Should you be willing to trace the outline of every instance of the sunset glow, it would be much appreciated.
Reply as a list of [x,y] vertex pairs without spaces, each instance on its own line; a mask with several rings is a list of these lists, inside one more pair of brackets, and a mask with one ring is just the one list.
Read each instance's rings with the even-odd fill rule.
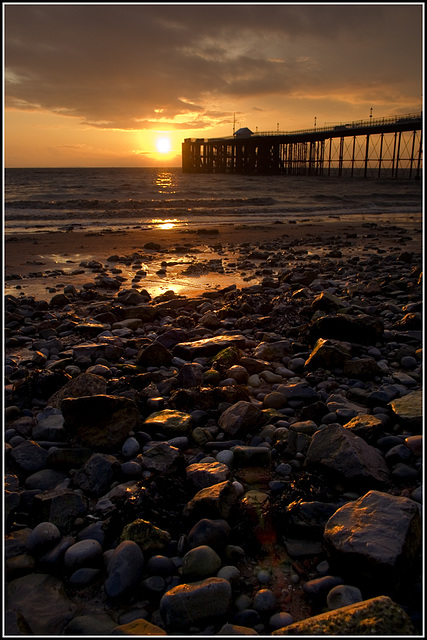
[[[245,127],[257,132],[292,131],[335,123],[368,119],[373,110],[374,118],[420,112],[422,108],[422,43],[423,7],[408,3],[400,5],[302,4],[244,5],[171,5],[167,7],[153,4],[113,5],[4,3],[4,112],[5,166],[10,167],[71,167],[136,166],[168,167],[181,166],[181,145],[185,138],[210,138],[232,136],[234,130]],[[115,46],[111,48],[111,35],[114,31]]]

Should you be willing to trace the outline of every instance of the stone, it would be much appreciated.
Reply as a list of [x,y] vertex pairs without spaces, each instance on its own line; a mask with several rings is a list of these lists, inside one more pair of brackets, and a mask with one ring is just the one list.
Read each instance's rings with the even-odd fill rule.
[[380,319],[364,315],[352,316],[345,314],[339,314],[335,316],[327,316],[320,318],[313,322],[310,332],[311,337],[315,340],[319,338],[332,339],[371,345],[376,343],[382,337],[384,330],[384,325]]
[[233,468],[254,467],[258,466],[266,468],[269,468],[271,461],[271,451],[268,447],[258,446],[260,447],[248,446],[236,446],[233,450]]
[[76,614],[78,607],[66,594],[62,580],[54,576],[41,573],[33,573],[14,580],[8,584],[5,599],[6,608],[21,615],[32,635],[45,636],[61,636],[66,626]]
[[117,623],[106,613],[93,613],[86,615],[80,615],[73,618],[67,625],[64,630],[64,635],[73,636],[89,636],[98,635],[109,636],[117,625]]
[[136,359],[136,364],[145,367],[149,367],[153,366],[158,367],[163,366],[167,366],[171,363],[173,356],[171,352],[162,344],[155,340],[154,342],[141,348]]
[[374,377],[382,374],[382,370],[373,357],[361,357],[356,359],[348,360],[344,363],[343,372],[345,376],[362,380],[372,379]]
[[138,544],[130,540],[124,540],[115,548],[108,562],[107,569],[108,575],[104,586],[106,594],[111,598],[121,597],[136,587],[141,580],[144,563],[144,558],[141,550]]
[[351,582],[366,589],[370,589],[375,585],[380,585],[386,595],[393,593],[401,587],[417,559],[421,543],[421,521],[417,504],[411,499],[372,490],[359,499],[345,504],[334,513],[325,525],[324,540],[325,547],[330,557],[330,563],[338,565],[340,573],[351,576]]
[[207,545],[202,545],[193,548],[184,555],[181,568],[183,580],[187,582],[192,582],[205,579],[216,575],[220,568],[222,563],[220,558],[214,550]]
[[166,631],[157,625],[153,624],[142,618],[139,618],[131,622],[114,627],[111,633],[113,635],[127,635],[143,637],[148,636],[162,636],[167,635]]
[[26,550],[31,553],[45,551],[47,547],[52,547],[60,540],[61,534],[57,526],[50,522],[41,522],[33,529],[26,540],[25,545]]
[[253,603],[253,608],[261,615],[271,613],[276,610],[277,604],[277,599],[273,591],[267,588],[263,588],[256,592],[254,596]]
[[291,355],[292,351],[289,341],[285,340],[281,340],[274,342],[262,342],[258,344],[254,351],[254,358],[260,360],[264,360],[268,362],[273,362],[278,360],[282,360],[285,356]]
[[191,342],[184,342],[176,344],[173,350],[173,356],[176,357],[192,361],[196,358],[201,357],[207,357],[209,358],[216,355],[222,350],[230,346],[235,346],[239,348],[244,348],[246,340],[244,336],[238,335],[225,336],[221,335],[210,338],[207,338]]
[[359,414],[343,425],[347,429],[356,435],[362,438],[369,443],[375,443],[378,439],[382,431],[383,431],[382,422],[378,417],[370,414]]
[[74,485],[92,496],[99,497],[107,492],[114,479],[115,473],[118,473],[119,463],[117,459],[112,455],[99,453],[94,453],[84,465],[81,469],[76,472],[73,478]]
[[309,357],[305,362],[305,368],[310,371],[320,368],[327,369],[342,369],[351,356],[351,350],[350,345],[336,340],[319,338],[316,343]]
[[218,618],[226,615],[230,609],[232,597],[231,584],[226,580],[214,577],[190,584],[184,583],[173,588],[165,593],[161,598],[159,608],[161,617],[167,629],[176,630],[181,630],[200,623],[206,620],[211,620],[217,622]]
[[332,610],[347,606],[363,601],[362,593],[358,588],[350,585],[345,585],[341,584],[334,587],[330,590],[327,596],[327,605],[330,611]]
[[40,446],[36,441],[26,440],[25,441],[13,448],[10,453],[10,457],[20,470],[26,472],[35,472],[45,468],[46,466],[48,454],[46,450]]
[[178,473],[183,473],[185,462],[185,458],[183,454],[178,448],[171,445],[166,442],[161,441],[151,445],[143,453],[138,455],[136,459],[142,468],[154,473],[166,475],[172,475]]
[[271,635],[275,636],[288,635],[320,635],[333,636],[337,635],[348,636],[368,635],[389,636],[396,636],[413,635],[415,630],[410,618],[404,610],[387,596],[379,596],[374,598],[331,611],[326,612],[291,624],[287,626],[273,631]]
[[230,469],[225,464],[218,462],[211,463],[197,463],[189,465],[186,469],[186,473],[187,479],[193,488],[197,491],[202,489],[228,480],[230,476]]
[[163,551],[171,541],[171,537],[169,533],[157,527],[150,522],[139,518],[125,526],[122,531],[120,539],[122,541],[131,541],[137,544],[144,553]]
[[213,520],[208,518],[203,518],[192,527],[188,535],[188,543],[190,548],[192,548],[203,545],[208,545],[216,551],[223,551],[226,546],[227,545],[230,533],[230,527],[226,520],[220,519]]
[[25,481],[25,489],[30,490],[38,489],[42,491],[53,489],[67,478],[66,474],[60,472],[53,469],[43,469],[38,471],[30,476],[29,475]]
[[102,562],[102,558],[103,550],[101,545],[97,540],[91,539],[86,540],[82,540],[72,545],[65,551],[64,558],[64,563],[67,569],[71,571],[74,571],[83,567],[98,567]]
[[153,413],[146,418],[143,423],[143,429],[149,433],[159,431],[163,433],[169,438],[180,435],[190,435],[193,424],[193,419],[191,415],[180,411],[169,409],[165,409],[161,411]]
[[393,400],[388,404],[397,418],[411,431],[417,433],[421,432],[423,416],[423,398],[422,389],[408,393],[408,394],[402,397]]
[[130,431],[136,431],[140,425],[140,415],[135,402],[129,398],[109,395],[96,395],[77,398],[67,398],[63,400],[61,405],[65,421],[65,426],[69,433],[76,436],[83,445],[108,451],[122,445]]
[[234,485],[231,481],[227,481],[216,484],[201,490],[188,502],[183,511],[184,516],[192,518],[193,520],[202,518],[219,519],[227,519],[232,509],[237,501],[237,491]]
[[244,434],[258,425],[259,425],[262,419],[262,413],[260,409],[249,402],[241,400],[224,411],[221,415],[218,421],[220,428],[230,436],[234,436],[237,434]]
[[61,409],[62,400],[66,398],[75,398],[83,396],[103,395],[106,391],[106,380],[100,376],[90,373],[84,372],[70,380],[58,391],[49,398],[48,402],[48,406],[59,409]]
[[342,479],[354,485],[358,484],[373,488],[384,485],[389,479],[389,469],[380,451],[374,447],[368,445],[365,441],[338,424],[331,424],[318,431],[313,435],[309,446],[304,464],[307,467],[313,467],[337,475]]
[[231,636],[235,635],[239,636],[246,635],[259,635],[255,630],[249,627],[246,627],[229,623],[225,623],[221,628],[216,634],[220,636]]
[[76,492],[66,489],[57,489],[39,494],[34,497],[34,508],[33,510],[35,517],[41,521],[48,521],[54,524],[63,532],[69,532],[76,518],[84,516],[87,512],[88,508],[88,498]]

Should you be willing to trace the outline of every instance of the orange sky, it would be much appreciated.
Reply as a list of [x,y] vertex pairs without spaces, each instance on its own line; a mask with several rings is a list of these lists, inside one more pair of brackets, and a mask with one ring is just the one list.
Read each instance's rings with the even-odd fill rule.
[[[297,130],[326,124],[369,118],[371,107],[375,118],[419,112],[422,107],[423,3],[362,5],[340,4],[318,5],[290,4],[190,5],[170,4],[4,4],[4,154],[6,167],[105,166],[181,166],[181,142],[188,137],[211,137],[232,135],[234,118],[238,127],[248,127],[254,131]],[[167,139],[171,149],[157,150],[158,139]]]

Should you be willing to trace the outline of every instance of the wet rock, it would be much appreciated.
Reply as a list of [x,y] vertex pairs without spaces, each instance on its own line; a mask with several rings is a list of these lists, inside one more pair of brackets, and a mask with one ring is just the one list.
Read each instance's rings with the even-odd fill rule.
[[379,585],[387,595],[399,589],[410,571],[419,552],[421,543],[421,525],[419,512],[416,503],[409,499],[372,490],[362,497],[339,508],[325,525],[324,542],[332,561],[338,565],[341,572],[352,576],[352,582],[358,581],[357,585],[365,583],[365,589],[372,589],[372,585]]
[[356,435],[362,438],[367,442],[371,444],[376,443],[383,430],[382,421],[376,416],[368,414],[360,414],[344,424],[343,427],[349,430]]
[[130,431],[136,430],[140,424],[140,417],[139,412],[134,402],[128,398],[105,395],[96,395],[77,398],[67,398],[63,400],[61,406],[65,421],[65,426],[69,433],[74,435],[85,445],[92,447],[97,447],[103,450],[110,450],[123,444]]
[[107,454],[94,453],[84,465],[81,469],[77,471],[73,478],[74,485],[86,492],[90,495],[98,497],[107,492],[115,476],[118,472],[119,462],[115,457]]
[[207,620],[217,621],[229,611],[232,595],[230,583],[226,580],[220,578],[213,577],[190,584],[184,584],[176,586],[164,594],[160,602],[160,614],[167,628],[176,629],[184,629]]
[[186,473],[187,479],[193,488],[197,491],[215,484],[227,481],[230,476],[230,469],[225,464],[218,462],[211,463],[197,463],[189,465],[186,469]]
[[388,635],[413,635],[415,630],[410,618],[404,610],[387,596],[379,596],[368,600],[314,616],[273,631],[271,635],[342,635],[346,636],[359,635],[366,635],[368,631],[372,634],[387,636]]
[[307,452],[305,463],[306,467],[314,467],[324,471],[338,474],[341,478],[354,486],[358,483],[362,486],[382,486],[389,481],[389,470],[379,450],[369,445],[363,440],[338,424],[331,424],[316,432],[313,436]]
[[145,419],[142,426],[144,430],[150,433],[158,431],[165,434],[168,437],[173,437],[181,435],[190,435],[193,424],[193,420],[191,415],[183,412],[170,409],[166,409],[161,411],[153,413]]

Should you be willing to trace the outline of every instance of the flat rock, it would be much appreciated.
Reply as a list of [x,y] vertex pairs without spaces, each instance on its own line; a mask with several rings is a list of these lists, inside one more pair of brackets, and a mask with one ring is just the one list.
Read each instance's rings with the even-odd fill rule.
[[62,635],[65,627],[76,614],[77,610],[77,605],[69,599],[65,592],[64,586],[61,580],[51,575],[43,574],[30,574],[12,581],[7,587],[6,602],[6,608],[20,614],[33,635],[43,636]]
[[214,485],[201,490],[188,502],[183,511],[183,515],[196,519],[204,518],[219,519],[227,519],[232,508],[237,503],[237,491],[232,482],[228,480]]
[[402,397],[396,399],[389,403],[394,413],[404,424],[409,429],[417,433],[421,431],[423,416],[423,400],[422,389],[408,393],[408,394]]
[[157,625],[153,624],[142,618],[137,619],[128,623],[116,626],[111,633],[113,635],[126,635],[143,637],[148,636],[162,636],[167,635],[166,631]]
[[168,437],[178,436],[182,435],[186,436],[190,433],[193,425],[193,420],[191,415],[180,411],[170,409],[166,409],[161,411],[153,413],[146,418],[143,423],[143,429],[149,433],[159,431],[163,433]]
[[218,462],[214,462],[212,463],[196,463],[189,465],[186,469],[186,473],[187,479],[192,486],[194,488],[198,491],[202,489],[227,480],[230,476],[230,470],[225,464]]
[[239,348],[244,348],[246,340],[244,336],[240,335],[232,335],[230,336],[216,336],[211,338],[207,338],[191,342],[186,342],[178,343],[173,349],[173,356],[181,358],[185,360],[193,360],[198,357],[211,357],[215,355],[224,348],[231,346],[235,346]]
[[310,371],[319,368],[328,369],[343,368],[345,364],[351,357],[351,349],[349,344],[335,340],[319,338],[316,343],[309,357],[305,363],[305,368]]
[[319,635],[332,636],[339,635],[348,637],[362,635],[393,636],[414,635],[415,631],[411,620],[404,610],[387,596],[379,596],[374,598],[327,612],[308,618],[273,631],[271,636],[294,635],[300,635],[304,636]]
[[386,594],[398,588],[410,571],[420,549],[421,541],[421,521],[417,503],[410,499],[372,490],[359,499],[345,504],[334,513],[325,525],[324,542],[332,561],[338,565],[340,573],[350,573],[353,583],[357,578],[365,590],[372,584],[380,584]]
[[349,430],[335,423],[319,430],[313,435],[306,455],[305,466],[310,467],[315,467],[326,472],[331,472],[339,475],[342,479],[355,484],[360,483],[360,485],[375,487],[382,486],[389,481],[389,469],[380,451],[366,443],[363,439],[355,435]]

